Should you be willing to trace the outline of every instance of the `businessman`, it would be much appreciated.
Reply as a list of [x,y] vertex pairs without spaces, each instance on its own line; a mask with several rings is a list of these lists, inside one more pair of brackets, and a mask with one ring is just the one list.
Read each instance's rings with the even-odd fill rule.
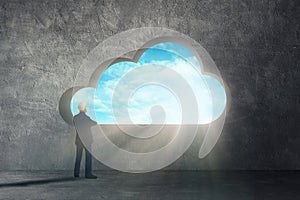
[[[87,110],[86,107],[86,102],[82,102],[78,104],[78,108],[80,112],[79,114],[75,115],[73,121],[75,126],[76,132],[76,138],[75,142],[76,146],[76,158],[74,172],[74,177],[79,177],[80,169],[80,164],[82,156],[83,148],[85,151],[86,160],[85,163],[85,177],[89,179],[95,179],[98,177],[92,174],[92,154],[87,150],[92,148],[87,148],[88,146],[91,147],[93,140],[92,134],[90,128],[95,125],[97,125],[96,121],[91,120],[89,116],[86,115]],[[78,132],[80,132],[81,136],[85,138],[85,147],[83,144],[79,136]]]

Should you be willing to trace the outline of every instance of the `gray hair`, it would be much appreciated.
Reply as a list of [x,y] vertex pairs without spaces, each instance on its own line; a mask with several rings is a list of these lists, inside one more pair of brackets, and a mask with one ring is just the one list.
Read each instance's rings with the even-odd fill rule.
[[86,102],[80,102],[78,105],[78,107],[79,111],[84,112],[86,111]]

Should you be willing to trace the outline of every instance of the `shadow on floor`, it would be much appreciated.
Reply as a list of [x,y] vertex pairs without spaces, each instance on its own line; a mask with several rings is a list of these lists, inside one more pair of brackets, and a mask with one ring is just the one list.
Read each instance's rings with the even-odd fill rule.
[[11,187],[22,186],[37,185],[50,183],[57,182],[62,182],[73,181],[77,180],[73,177],[63,177],[61,178],[52,178],[33,180],[21,181],[9,183],[0,183],[0,188],[3,187]]

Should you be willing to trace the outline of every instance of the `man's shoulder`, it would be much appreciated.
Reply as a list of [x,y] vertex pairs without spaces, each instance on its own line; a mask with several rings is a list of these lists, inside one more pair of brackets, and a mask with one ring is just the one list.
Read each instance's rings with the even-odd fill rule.
[[78,114],[74,116],[74,119],[90,119],[90,117],[83,112],[82,112],[78,113]]
[[82,112],[81,112],[77,114],[73,117],[73,120],[78,120],[83,118],[84,117]]

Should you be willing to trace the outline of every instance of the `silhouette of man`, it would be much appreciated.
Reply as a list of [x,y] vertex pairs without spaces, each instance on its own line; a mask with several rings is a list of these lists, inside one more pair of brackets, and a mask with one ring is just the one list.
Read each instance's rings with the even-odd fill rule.
[[[82,102],[78,104],[78,108],[80,112],[79,114],[75,115],[73,121],[75,126],[76,132],[76,138],[75,142],[76,146],[76,158],[74,172],[74,177],[79,177],[80,169],[80,164],[82,156],[83,148],[85,151],[86,160],[85,163],[85,177],[89,179],[95,179],[98,177],[92,174],[92,156],[87,147],[91,147],[91,145],[93,141],[92,134],[90,128],[95,125],[97,125],[96,121],[91,120],[89,116],[86,115],[87,110],[86,109],[86,102]],[[78,134],[78,132],[86,134],[83,136],[85,139],[85,145],[87,146],[84,146]]]

